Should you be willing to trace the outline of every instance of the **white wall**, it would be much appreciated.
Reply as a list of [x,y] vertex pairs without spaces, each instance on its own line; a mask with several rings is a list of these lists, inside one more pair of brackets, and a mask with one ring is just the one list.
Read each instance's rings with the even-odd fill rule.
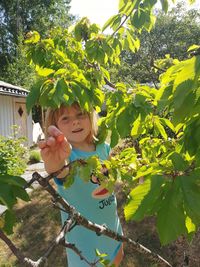
[[[15,117],[17,110],[15,110],[15,103],[18,102],[25,103],[26,99],[24,98],[10,96],[2,95],[0,93],[0,135],[2,135],[6,137],[10,136],[13,134],[12,125],[16,124],[15,123]],[[33,130],[32,119],[32,115],[31,112],[28,116],[27,114],[26,123],[27,132],[26,136],[28,140],[28,144],[30,147],[33,143]]]
[[8,136],[12,135],[12,131],[13,132],[11,127],[14,123],[14,118],[13,113],[14,115],[13,102],[12,97],[4,95],[0,95],[0,135],[7,136]]
[[28,145],[31,146],[33,145],[33,123],[32,118],[32,114],[30,111],[30,113],[27,117],[27,133],[28,131],[27,135],[29,136],[27,136],[28,140]]

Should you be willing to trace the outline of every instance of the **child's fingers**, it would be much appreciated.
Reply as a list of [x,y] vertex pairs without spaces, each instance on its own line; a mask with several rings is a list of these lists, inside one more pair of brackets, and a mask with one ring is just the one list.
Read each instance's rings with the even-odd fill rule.
[[55,146],[56,142],[56,139],[52,136],[50,136],[47,140],[46,142],[49,147],[51,147]]
[[53,125],[51,125],[50,127],[49,125],[48,132],[50,135],[51,136],[55,137],[55,138],[58,143],[62,143],[64,139],[64,135],[58,128]]
[[48,131],[49,135],[55,137],[56,138],[61,135],[63,134],[56,126],[52,125],[48,127]]
[[60,135],[56,137],[56,141],[60,143],[62,143],[63,142],[65,137],[64,138],[64,134],[60,134]]
[[38,147],[41,149],[45,148],[46,146],[47,145],[45,140],[40,141],[38,143]]
[[69,154],[70,154],[72,149],[71,145],[64,136],[63,142],[62,140],[61,145],[61,146],[63,150]]
[[41,149],[41,155],[43,160],[48,156],[50,148],[48,147],[44,147],[46,148]]

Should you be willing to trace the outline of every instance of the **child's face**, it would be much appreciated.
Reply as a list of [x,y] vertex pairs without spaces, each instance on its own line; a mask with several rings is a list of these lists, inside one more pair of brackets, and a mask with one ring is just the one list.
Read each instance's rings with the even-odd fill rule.
[[87,138],[90,134],[92,129],[91,128],[91,124],[90,119],[88,114],[82,111],[81,110],[78,106],[70,106],[72,107],[68,107],[64,108],[64,110],[62,114],[58,119],[57,127],[58,125],[58,127],[63,133],[67,139],[72,145],[76,145],[81,144],[85,142],[87,142]]

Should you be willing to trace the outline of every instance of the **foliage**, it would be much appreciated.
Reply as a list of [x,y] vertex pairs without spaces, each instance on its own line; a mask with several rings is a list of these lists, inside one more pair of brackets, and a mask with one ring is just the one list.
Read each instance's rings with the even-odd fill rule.
[[39,30],[42,35],[44,36],[48,35],[49,28],[61,26],[64,27],[68,26],[70,21],[74,19],[70,14],[69,16],[70,0],[50,0],[48,1],[44,0],[40,1],[36,0],[31,1],[25,0],[2,0],[0,3],[0,32],[1,36],[0,43],[0,79],[29,88],[29,85],[34,77],[34,71],[28,65],[22,49],[22,43],[24,39],[24,35],[29,31],[33,29]]
[[[99,142],[104,141],[109,130],[111,134],[111,147],[117,146],[119,140],[131,135],[136,141],[134,147],[125,150],[105,163],[109,176],[105,176],[105,185],[110,191],[117,180],[122,180],[126,186],[129,201],[125,208],[125,215],[127,219],[142,220],[145,216],[156,215],[158,231],[162,244],[168,243],[181,235],[191,237],[197,229],[200,223],[199,209],[200,197],[200,163],[199,152],[200,141],[199,137],[199,94],[200,56],[198,50],[192,46],[195,51],[190,58],[182,61],[176,60],[173,65],[160,77],[160,89],[153,88],[146,85],[135,85],[131,87],[121,82],[115,83],[115,90],[106,93],[106,101],[108,113],[106,117],[101,119]],[[72,28],[61,30],[53,30],[47,38],[42,38],[36,30],[28,33],[26,42],[28,51],[27,55],[30,63],[34,65],[38,76],[38,80],[32,89],[27,100],[27,107],[29,111],[37,103],[45,107],[49,106],[55,108],[63,104],[69,105],[77,100],[83,109],[89,110],[92,105],[99,111],[104,100],[104,93],[100,90],[110,78],[107,69],[111,66],[120,64],[120,55],[123,50],[129,49],[133,52],[137,51],[140,43],[138,35],[143,30],[151,31],[155,18],[153,8],[157,1],[119,0],[119,13],[108,20],[102,29],[109,27],[114,31],[111,35],[104,35],[97,25],[89,23],[88,19],[84,18]],[[99,171],[96,175],[101,176],[101,170],[95,159],[89,159],[88,167],[84,166],[84,172],[88,174],[96,166]],[[165,12],[168,7],[168,1],[161,1]]]
[[37,163],[41,161],[41,156],[39,151],[33,150],[29,152],[29,163]]
[[13,207],[16,203],[18,198],[22,199],[25,201],[29,200],[28,194],[26,192],[23,188],[26,182],[23,178],[19,177],[24,171],[26,169],[27,155],[27,151],[26,147],[22,144],[26,140],[23,138],[7,138],[0,135],[0,185],[1,183],[0,190],[0,204],[6,206],[7,209],[0,218],[1,223],[0,227],[8,234],[12,234],[12,230],[15,220],[15,215],[13,212]]
[[26,58],[25,51],[23,44],[23,39],[21,36],[21,38],[18,45],[16,49],[17,56],[12,59],[12,62],[7,65],[6,69],[6,73],[4,74],[3,75],[1,79],[9,82],[15,85],[19,85],[25,87],[23,88],[29,89],[31,85],[35,82],[35,71],[33,67],[29,65]]
[[5,138],[7,137],[0,136],[0,157],[2,164],[0,165],[1,167],[1,173],[7,173],[10,175],[19,175],[23,174],[25,170],[27,165],[26,165],[28,157],[27,149],[24,144],[26,140],[24,137],[17,138],[11,137]]
[[[154,26],[150,32],[142,31],[140,38],[141,47],[135,54],[128,50],[122,51],[121,58],[121,65],[118,67],[112,67],[110,70],[110,75],[114,83],[122,80],[127,83],[131,83],[133,79],[141,83],[151,83],[153,82],[158,83],[160,74],[173,64],[172,60],[177,59],[181,60],[186,59],[188,55],[187,52],[188,47],[194,44],[199,44],[200,30],[199,24],[200,14],[199,9],[190,8],[189,10],[185,2],[178,2],[176,6],[170,9],[170,12],[166,13],[161,10],[154,10],[154,14],[156,14],[156,21]],[[157,64],[157,59],[165,59],[166,55],[172,59],[168,61],[168,65],[162,64],[163,65]]]
[[[125,215],[127,219],[141,220],[144,216],[156,214],[157,218],[157,226],[161,242],[165,244],[183,234],[189,237],[199,225],[199,206],[194,207],[193,203],[199,202],[199,166],[198,153],[199,141],[198,137],[199,105],[198,97],[199,75],[199,55],[184,61],[175,61],[173,66],[160,78],[161,87],[159,90],[141,85],[137,85],[127,91],[126,85],[120,82],[115,85],[115,91],[107,94],[106,99],[109,112],[106,117],[101,120],[101,133],[111,130],[111,148],[118,144],[119,138],[124,138],[129,135],[139,140],[139,150],[131,149],[124,151],[116,157],[105,163],[109,173],[109,178],[105,183],[110,189],[117,178],[126,182],[131,190],[128,204],[125,208]],[[156,1],[139,3],[139,1],[120,1],[119,14],[114,16],[104,25],[103,30],[109,25],[114,31],[111,36],[104,36],[96,25],[90,25],[88,20],[84,17],[73,29],[62,32],[54,31],[50,39],[40,39],[38,32],[32,32],[26,42],[29,47],[28,56],[31,62],[35,64],[39,78],[37,83],[32,90],[27,101],[28,110],[37,102],[44,106],[59,107],[61,103],[70,104],[74,101],[78,101],[83,109],[89,110],[90,105],[100,108],[104,99],[102,93],[99,89],[105,84],[105,79],[110,80],[106,67],[120,63],[120,52],[128,47],[131,51],[136,51],[139,45],[138,34],[143,29],[150,30],[154,21],[154,17],[151,11]],[[143,176],[144,181],[141,185],[137,185],[137,180]],[[173,138],[169,139],[167,129],[171,130]],[[86,173],[90,173],[90,168],[86,169]],[[192,131],[194,138],[190,138]],[[174,228],[170,227],[173,221]]]

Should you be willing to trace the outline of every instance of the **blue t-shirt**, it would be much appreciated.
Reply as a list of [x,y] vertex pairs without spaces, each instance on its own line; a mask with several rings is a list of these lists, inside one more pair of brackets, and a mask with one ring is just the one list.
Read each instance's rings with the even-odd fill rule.
[[[92,222],[94,222],[101,225],[104,224],[110,229],[122,235],[122,230],[117,211],[117,203],[114,194],[108,195],[108,192],[97,183],[95,181],[85,182],[76,175],[74,182],[71,187],[65,189],[59,179],[55,179],[57,186],[57,191],[63,198],[67,200],[69,204],[75,207],[78,212]],[[90,262],[94,262],[97,258],[95,251],[96,248],[102,253],[108,254],[108,259],[113,260],[120,248],[121,243],[103,235],[97,237],[96,233],[78,225],[70,232],[66,233],[66,240],[71,243],[75,244],[77,248],[81,251],[83,256]],[[101,160],[105,160],[109,157],[110,148],[107,143],[97,144],[95,151],[87,152],[73,148],[68,161],[73,161],[79,159],[85,159],[96,154]],[[79,256],[69,249],[67,249],[68,267],[88,267],[88,264],[81,260]],[[62,224],[68,217],[67,213],[61,211]]]

